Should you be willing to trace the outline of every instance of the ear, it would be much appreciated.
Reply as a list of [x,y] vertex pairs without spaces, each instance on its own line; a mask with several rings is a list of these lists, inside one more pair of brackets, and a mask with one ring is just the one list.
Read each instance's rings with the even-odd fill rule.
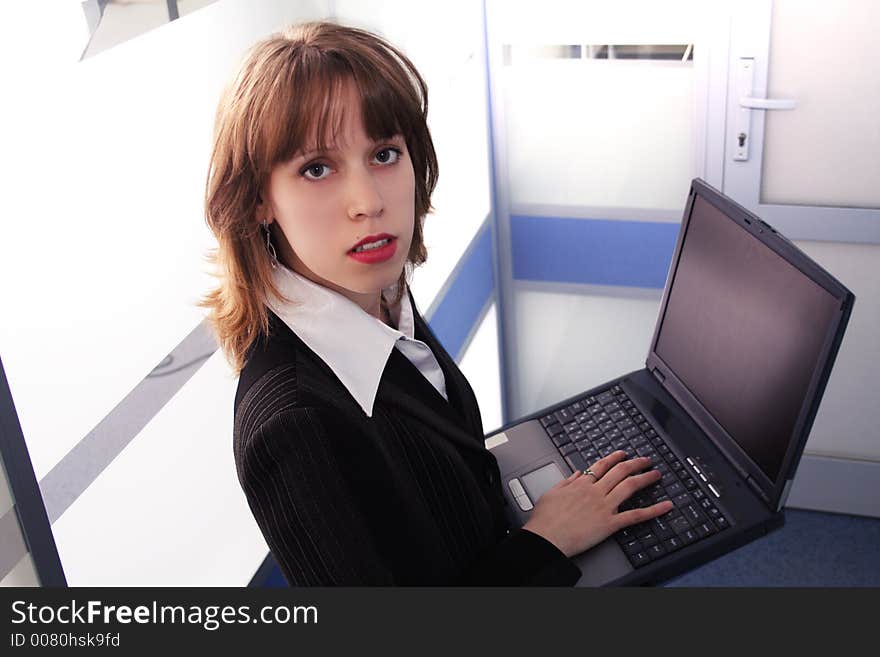
[[264,221],[268,224],[273,223],[274,219],[270,208],[270,204],[265,201],[262,194],[256,208],[255,217],[258,223],[262,224]]

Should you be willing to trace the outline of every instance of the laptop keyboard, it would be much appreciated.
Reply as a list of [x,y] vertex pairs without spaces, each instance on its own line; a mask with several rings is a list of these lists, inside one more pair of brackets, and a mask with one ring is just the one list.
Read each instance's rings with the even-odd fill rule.
[[655,469],[661,472],[662,479],[651,486],[640,490],[620,506],[620,511],[649,506],[670,498],[676,506],[667,514],[617,532],[614,537],[634,567],[640,567],[695,542],[724,530],[730,526],[730,520],[713,502],[717,496],[695,462],[687,457],[685,464],[679,459],[620,387],[616,385],[607,390],[584,398],[541,418],[540,422],[569,465],[575,470],[584,470],[601,458],[619,450],[625,451],[628,458],[647,455],[653,459]]

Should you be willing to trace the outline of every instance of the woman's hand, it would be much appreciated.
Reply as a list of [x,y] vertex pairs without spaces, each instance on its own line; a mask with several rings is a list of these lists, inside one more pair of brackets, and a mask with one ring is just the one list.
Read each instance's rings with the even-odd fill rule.
[[651,465],[651,458],[638,458],[627,460],[625,452],[617,451],[597,461],[590,469],[596,477],[578,471],[548,490],[537,502],[529,520],[522,527],[547,539],[569,557],[592,547],[622,528],[654,518],[672,510],[673,502],[666,500],[648,507],[618,512],[618,507],[638,490],[656,483],[662,476],[655,470],[640,474],[635,474]]

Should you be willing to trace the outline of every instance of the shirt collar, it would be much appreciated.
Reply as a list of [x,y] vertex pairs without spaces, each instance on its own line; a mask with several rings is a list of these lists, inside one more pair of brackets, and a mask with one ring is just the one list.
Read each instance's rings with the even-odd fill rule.
[[[286,303],[270,294],[266,302],[273,312],[314,352],[327,364],[368,416],[371,417],[380,380],[392,350],[399,339],[414,339],[414,322],[412,305],[408,293],[404,294],[400,303],[389,309],[397,331],[365,311],[353,301],[335,291],[320,285],[279,263],[272,273],[274,282],[280,293],[291,301]],[[397,289],[397,283],[382,290],[385,299],[392,299]]]

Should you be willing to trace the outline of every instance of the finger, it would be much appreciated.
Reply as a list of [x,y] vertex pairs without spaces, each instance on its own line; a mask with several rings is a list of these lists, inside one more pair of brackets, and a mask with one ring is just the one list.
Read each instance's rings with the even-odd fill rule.
[[636,524],[646,521],[665,514],[672,510],[674,505],[670,500],[666,500],[648,507],[630,510],[618,513],[614,516],[616,527],[615,531]]
[[620,462],[614,465],[603,478],[602,483],[603,489],[607,495],[627,478],[636,473],[647,468],[651,465],[652,461],[649,457],[638,457]]
[[[634,474],[627,477],[609,492],[607,493],[609,501],[616,507],[620,506],[625,500],[630,498],[639,490],[657,483],[661,478],[660,472],[656,470],[651,470],[641,474]],[[611,475],[609,472],[609,480]]]
[[595,475],[597,481],[605,476],[605,474],[619,462],[626,458],[626,453],[622,450],[618,450],[595,462],[590,468],[590,469]]

